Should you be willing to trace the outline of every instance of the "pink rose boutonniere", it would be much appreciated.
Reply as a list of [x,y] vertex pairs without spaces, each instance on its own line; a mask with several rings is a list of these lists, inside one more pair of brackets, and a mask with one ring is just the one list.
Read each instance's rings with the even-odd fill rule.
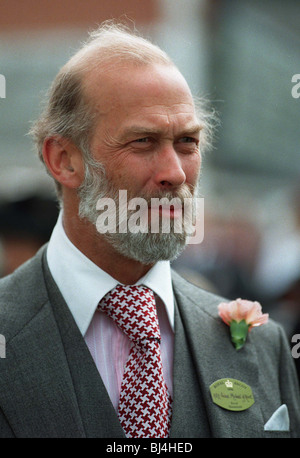
[[241,349],[245,343],[249,331],[254,327],[260,326],[268,321],[269,315],[267,314],[262,314],[262,309],[260,303],[239,299],[227,303],[223,302],[218,305],[219,315],[226,324],[230,327],[231,339],[237,350]]

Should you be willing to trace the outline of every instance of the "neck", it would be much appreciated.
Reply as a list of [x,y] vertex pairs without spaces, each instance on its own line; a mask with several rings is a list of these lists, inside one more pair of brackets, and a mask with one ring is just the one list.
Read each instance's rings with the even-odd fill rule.
[[63,225],[67,236],[72,243],[87,257],[95,264],[119,282],[125,284],[134,284],[150,270],[153,265],[145,265],[137,261],[127,258],[120,254],[99,234],[98,234],[94,225],[86,220],[82,220],[76,215],[64,210],[63,219]]

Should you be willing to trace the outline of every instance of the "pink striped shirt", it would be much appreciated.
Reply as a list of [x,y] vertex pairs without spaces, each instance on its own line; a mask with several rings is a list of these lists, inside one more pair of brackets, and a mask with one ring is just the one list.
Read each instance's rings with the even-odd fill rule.
[[[118,328],[114,322],[103,313],[96,310],[98,304],[104,295],[116,286],[118,282],[97,266],[72,244],[64,232],[62,221],[62,214],[60,214],[48,245],[47,254],[47,259],[51,273],[61,292],[84,338],[94,360],[113,405],[117,411],[124,366],[129,354],[131,343],[125,334]],[[143,277],[136,283],[146,285],[154,291],[161,334],[161,349],[164,377],[169,390],[172,397],[173,383],[174,303],[169,261],[159,262]]]

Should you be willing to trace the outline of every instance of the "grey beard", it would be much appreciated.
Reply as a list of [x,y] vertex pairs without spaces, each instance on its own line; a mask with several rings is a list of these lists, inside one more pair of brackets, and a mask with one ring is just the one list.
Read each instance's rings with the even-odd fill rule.
[[[170,220],[170,231],[167,233],[153,233],[149,230],[145,233],[141,232],[133,233],[129,231],[124,233],[118,231],[118,228],[122,222],[118,220],[117,232],[108,232],[99,234],[99,237],[104,238],[117,252],[125,257],[139,262],[146,265],[151,264],[163,260],[173,260],[177,258],[184,249],[187,243],[188,234],[184,230],[179,233],[174,232],[174,222]],[[79,217],[83,219],[85,218],[94,225],[96,230],[96,223],[99,213],[96,208],[96,204],[99,199],[109,197],[115,201],[117,214],[119,214],[119,189],[114,188],[108,181],[105,175],[105,170],[102,165],[94,161],[86,166],[84,181],[78,190],[79,202]],[[159,197],[166,197],[170,199],[175,196],[170,193],[165,193]],[[191,197],[191,193],[186,190],[184,197]],[[128,221],[132,212],[128,211],[127,220]]]
[[163,260],[172,260],[176,259],[186,246],[187,237],[183,234],[170,232],[171,233],[153,233],[149,232],[145,233],[134,233],[128,232],[126,233],[109,233],[103,234],[113,247],[121,254],[126,257],[137,261],[145,265],[154,263]]

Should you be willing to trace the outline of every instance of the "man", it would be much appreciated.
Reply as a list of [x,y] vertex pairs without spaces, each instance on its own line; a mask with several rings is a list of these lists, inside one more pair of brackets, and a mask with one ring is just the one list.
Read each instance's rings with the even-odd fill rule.
[[[6,338],[6,357],[0,360],[0,437],[185,437],[296,437],[300,429],[299,397],[293,363],[281,329],[271,322],[252,332],[242,350],[236,351],[229,339],[228,328],[218,315],[217,307],[221,299],[191,285],[170,270],[169,261],[181,252],[188,240],[188,225],[180,232],[175,230],[180,205],[151,208],[152,198],[195,199],[201,163],[201,148],[206,147],[208,126],[204,112],[197,111],[186,81],[165,53],[144,39],[112,24],[103,24],[61,70],[53,83],[45,111],[32,129],[40,156],[56,183],[61,206],[60,216],[49,243],[31,260],[0,283],[1,334]],[[119,190],[125,191],[129,203],[140,197],[148,204],[140,219],[160,217],[171,221],[171,231],[148,231],[150,222],[139,231],[127,231],[133,213],[129,206],[124,215],[118,202]],[[231,410],[214,402],[210,390],[211,384],[224,378],[234,397],[240,396],[232,386],[236,379],[250,389],[251,407]],[[98,220],[105,202],[116,202],[117,230],[104,231]],[[275,411],[282,424],[264,427]]]

